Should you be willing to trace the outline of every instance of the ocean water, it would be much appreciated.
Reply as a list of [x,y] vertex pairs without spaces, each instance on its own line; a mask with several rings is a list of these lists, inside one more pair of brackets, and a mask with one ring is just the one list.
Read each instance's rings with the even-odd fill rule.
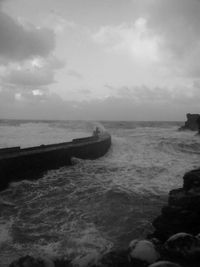
[[153,230],[151,222],[160,212],[162,206],[166,204],[169,190],[182,186],[182,177],[185,172],[200,166],[200,137],[189,131],[182,132],[177,130],[181,123],[177,122],[103,122],[99,124],[93,122],[53,121],[5,121],[0,121],[0,147],[6,147],[19,145],[23,147],[68,141],[76,137],[89,136],[96,125],[100,125],[112,134],[112,147],[105,156],[96,160],[84,160],[74,159],[75,164],[46,172],[41,179],[33,181],[26,180],[19,182],[13,182],[8,189],[0,193],[0,266],[6,266],[13,260],[21,256],[29,254],[35,256],[46,256],[51,257],[64,256],[74,259],[74,261],[84,263],[87,259],[113,248],[125,248],[132,239],[144,237]]

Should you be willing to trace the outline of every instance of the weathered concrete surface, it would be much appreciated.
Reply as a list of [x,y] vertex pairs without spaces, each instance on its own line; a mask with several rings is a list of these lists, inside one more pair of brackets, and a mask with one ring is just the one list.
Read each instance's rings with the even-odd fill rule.
[[5,149],[2,150],[2,153],[0,149],[0,190],[1,190],[7,187],[10,181],[13,181],[25,179],[32,179],[37,178],[45,171],[50,169],[54,169],[59,167],[71,164],[71,158],[75,157],[83,159],[95,159],[100,157],[104,155],[109,149],[111,145],[111,137],[108,133],[104,133],[97,137],[93,136],[85,138],[75,139],[71,142],[62,143],[54,145],[43,145],[36,147],[21,149],[18,147],[9,149],[7,153]]

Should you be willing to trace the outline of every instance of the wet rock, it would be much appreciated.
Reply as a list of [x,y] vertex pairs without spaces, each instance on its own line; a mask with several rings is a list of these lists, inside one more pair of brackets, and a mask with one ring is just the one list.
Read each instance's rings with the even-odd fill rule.
[[157,262],[148,266],[149,267],[182,267],[180,265],[169,261],[160,261],[158,262]]
[[161,215],[156,218],[153,222],[153,226],[155,227],[155,231],[153,236],[159,238],[163,243],[171,236],[179,232],[183,232],[195,235],[200,233],[200,172],[200,168],[189,172],[184,175],[183,180],[184,180],[183,187],[181,188],[170,191],[168,201],[168,205],[162,208]]
[[130,246],[129,244],[130,255],[131,259],[133,262],[137,260],[147,264],[149,264],[153,263],[159,259],[160,255],[152,241],[146,240],[136,240],[138,239],[131,241]]
[[177,233],[169,238],[164,245],[169,254],[173,256],[182,257],[186,257],[186,258],[190,256],[190,254],[199,249],[200,249],[200,242],[198,238],[190,234],[184,233]]
[[200,191],[200,169],[196,169],[186,173],[183,178],[184,182],[183,187],[186,191],[188,191],[192,189],[196,191],[199,189]]
[[[126,250],[117,250],[115,251],[111,251],[103,255],[103,256],[96,266],[105,267],[132,267],[131,261],[129,259],[128,255],[128,251]],[[136,265],[135,267],[137,267]]]
[[188,113],[187,115],[186,113],[187,120],[184,125],[185,126],[180,127],[179,131],[180,130],[187,130],[198,131],[199,127],[198,122],[200,115],[198,114],[192,114]]
[[200,242],[200,233],[196,235],[196,238],[198,238]]

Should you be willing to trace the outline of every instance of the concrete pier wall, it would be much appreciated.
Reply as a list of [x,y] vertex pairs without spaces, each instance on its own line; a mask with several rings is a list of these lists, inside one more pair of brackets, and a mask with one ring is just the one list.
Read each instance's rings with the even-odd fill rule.
[[99,136],[99,138],[95,137],[90,137],[78,139],[75,139],[71,142],[64,143],[53,145],[42,145],[38,147],[29,148],[16,150],[11,148],[10,147],[6,154],[5,150],[0,153],[0,190],[4,189],[8,186],[11,181],[16,181],[24,179],[35,179],[40,177],[43,172],[48,170],[53,169],[71,164],[71,158],[75,157],[83,159],[95,159],[100,157],[104,155],[109,149],[111,145],[111,136],[106,133]]

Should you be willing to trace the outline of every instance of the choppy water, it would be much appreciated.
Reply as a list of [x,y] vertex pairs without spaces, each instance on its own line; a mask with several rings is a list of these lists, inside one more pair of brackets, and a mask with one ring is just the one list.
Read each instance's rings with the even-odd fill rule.
[[[182,185],[182,176],[186,171],[199,166],[200,158],[200,138],[192,132],[177,132],[180,123],[148,122],[103,122],[104,127],[112,134],[112,147],[106,156],[94,161],[88,161],[76,160],[76,165],[47,172],[42,179],[35,181],[24,181],[11,184],[10,188],[0,193],[0,266],[5,266],[14,259],[22,255],[28,254],[35,255],[68,256],[72,258],[80,259],[91,254],[105,251],[113,247],[122,247],[127,245],[129,241],[135,238],[146,236],[152,229],[151,222],[160,212],[161,207],[167,200],[168,191]],[[66,141],[70,140],[74,137],[89,135],[94,125],[88,122],[31,122],[1,121],[0,126],[0,146],[20,145],[25,146]]]

